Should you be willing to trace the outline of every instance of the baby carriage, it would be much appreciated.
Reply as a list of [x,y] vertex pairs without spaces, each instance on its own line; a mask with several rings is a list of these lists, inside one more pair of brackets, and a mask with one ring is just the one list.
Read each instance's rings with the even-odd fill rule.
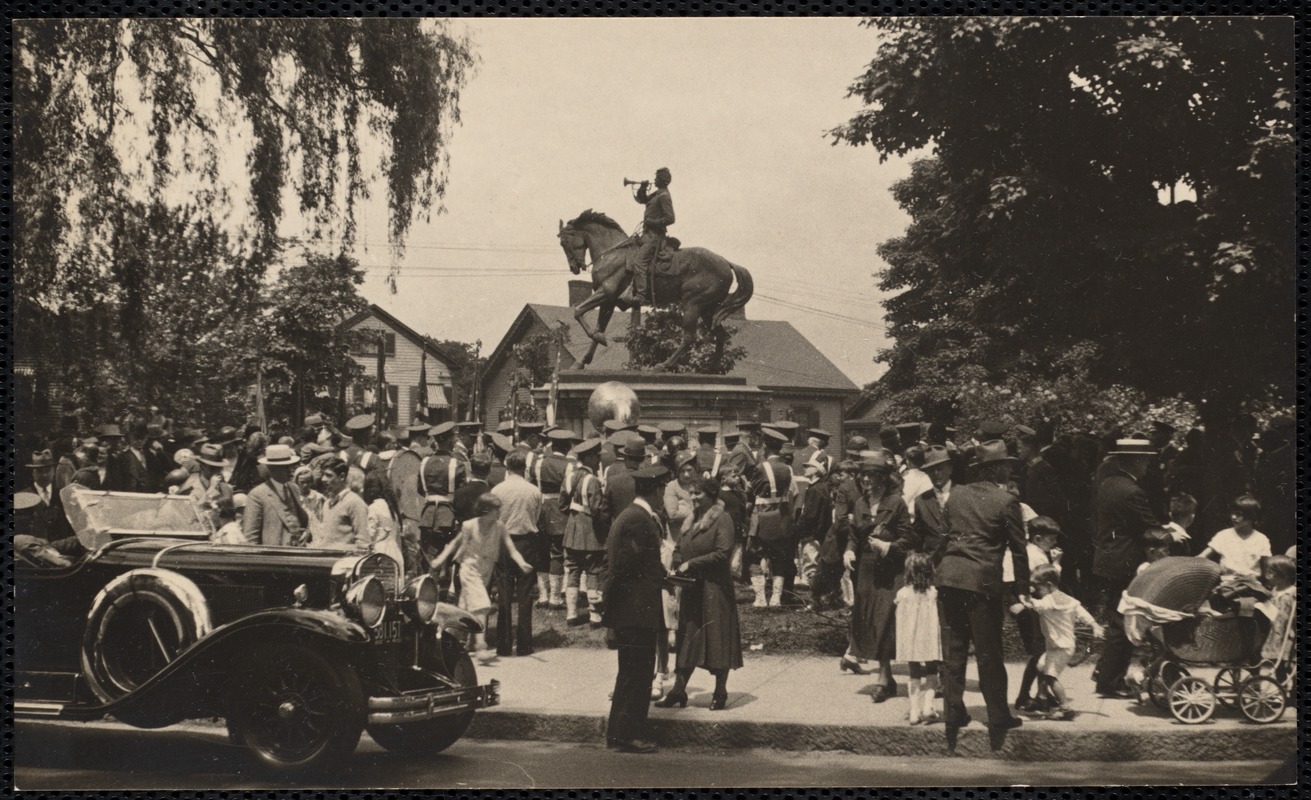
[[[1124,615],[1126,636],[1136,645],[1147,645],[1152,651],[1141,679],[1144,697],[1186,724],[1200,724],[1210,720],[1219,706],[1235,707],[1252,723],[1272,723],[1283,717],[1296,681],[1296,661],[1292,656],[1295,614],[1273,614],[1277,627],[1277,652],[1272,659],[1261,657],[1273,624],[1262,615],[1246,610],[1218,615],[1206,606],[1221,581],[1220,567],[1205,559],[1177,557],[1162,559],[1138,575],[1124,593],[1118,610]],[[1219,668],[1212,681],[1190,673],[1189,667]]]

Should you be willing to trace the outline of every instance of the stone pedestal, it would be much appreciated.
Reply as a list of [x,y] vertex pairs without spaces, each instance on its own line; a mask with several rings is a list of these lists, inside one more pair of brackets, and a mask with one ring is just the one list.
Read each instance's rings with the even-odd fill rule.
[[[587,436],[597,435],[587,420],[588,401],[596,387],[608,381],[620,381],[636,392],[641,408],[641,423],[655,425],[667,421],[683,423],[690,429],[708,425],[717,425],[722,433],[734,431],[737,422],[757,419],[770,394],[747,383],[744,378],[718,375],[676,374],[649,372],[572,370],[561,372],[558,393],[557,424]],[[545,407],[549,394],[549,386],[532,390],[538,407]]]

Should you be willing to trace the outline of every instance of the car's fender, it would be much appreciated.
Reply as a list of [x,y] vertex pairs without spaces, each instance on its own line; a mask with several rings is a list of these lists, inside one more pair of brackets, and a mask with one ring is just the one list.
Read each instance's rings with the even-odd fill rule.
[[435,619],[439,627],[444,630],[456,630],[466,633],[480,633],[483,629],[482,623],[471,613],[452,604],[444,603],[438,603],[435,615]]
[[356,649],[369,642],[369,635],[365,628],[335,612],[315,609],[284,608],[261,611],[219,627],[182,653],[152,678],[130,694],[103,705],[64,708],[64,717],[92,719],[109,714],[136,727],[160,727],[174,723],[197,713],[212,713],[215,693],[206,689],[219,689],[235,663],[256,644],[271,641],[296,641],[334,650],[338,657],[353,659]]

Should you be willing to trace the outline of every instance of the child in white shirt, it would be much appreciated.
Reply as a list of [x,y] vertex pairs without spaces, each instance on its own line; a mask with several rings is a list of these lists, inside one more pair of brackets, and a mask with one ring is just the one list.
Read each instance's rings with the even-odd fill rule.
[[[1015,706],[1017,711],[1026,712],[1040,710],[1031,695],[1032,687],[1039,674],[1038,663],[1046,648],[1038,615],[1034,610],[1021,604],[1017,595],[1024,593],[1014,584],[1013,567],[1007,557],[1003,562],[1004,582],[1007,591],[1008,609],[1015,620],[1022,644],[1029,658],[1021,680]],[[1036,516],[1026,521],[1026,531],[1029,538],[1026,549],[1030,575],[1041,566],[1053,566],[1059,574],[1062,551],[1057,545],[1061,532],[1058,523],[1049,517]]]
[[1263,562],[1272,555],[1269,539],[1253,527],[1261,512],[1260,502],[1250,495],[1243,495],[1233,501],[1230,508],[1233,527],[1218,532],[1199,556],[1217,560],[1225,576],[1248,576],[1256,578],[1261,575]]
[[1077,600],[1059,590],[1060,573],[1053,566],[1041,566],[1031,576],[1033,592],[1032,606],[1039,616],[1046,645],[1045,651],[1039,662],[1039,680],[1042,691],[1055,700],[1055,706],[1047,715],[1048,720],[1072,720],[1075,714],[1069,706],[1068,697],[1058,678],[1076,649],[1075,626],[1076,620],[1092,627],[1094,637],[1100,639],[1104,634],[1103,629]]

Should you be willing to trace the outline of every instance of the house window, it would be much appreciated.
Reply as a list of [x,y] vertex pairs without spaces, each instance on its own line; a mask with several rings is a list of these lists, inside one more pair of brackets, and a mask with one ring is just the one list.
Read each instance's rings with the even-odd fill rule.
[[[377,357],[377,335],[379,331],[372,329],[356,329],[351,353],[355,356],[366,357],[370,356]],[[395,333],[385,333],[385,354],[390,357],[395,355],[396,337]]]
[[788,419],[799,424],[803,430],[820,427],[820,418],[818,410],[812,406],[793,406],[788,413]]
[[[371,413],[375,410],[376,382],[357,383],[352,386],[351,400],[358,413]],[[388,425],[398,425],[398,411],[399,387],[395,384],[387,384],[388,397],[387,420]]]

